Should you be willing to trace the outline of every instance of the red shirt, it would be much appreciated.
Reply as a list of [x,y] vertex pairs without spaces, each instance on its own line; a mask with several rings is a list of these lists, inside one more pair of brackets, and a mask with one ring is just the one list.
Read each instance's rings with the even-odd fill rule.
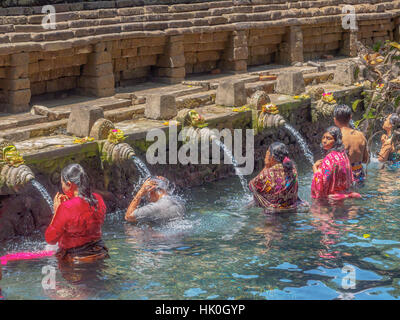
[[101,196],[97,194],[93,194],[98,202],[97,210],[89,206],[89,204],[80,197],[75,197],[62,203],[59,207],[50,225],[46,230],[45,237],[47,243],[52,244],[59,243],[59,247],[63,249],[68,249],[78,247],[92,241],[100,240],[102,235],[101,228],[104,222],[106,207]]

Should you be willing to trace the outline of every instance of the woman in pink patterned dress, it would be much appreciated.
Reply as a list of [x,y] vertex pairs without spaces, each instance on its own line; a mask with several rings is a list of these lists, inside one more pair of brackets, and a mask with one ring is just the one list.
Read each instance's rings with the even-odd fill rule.
[[312,198],[317,199],[326,199],[339,200],[349,198],[360,198],[359,194],[350,191],[354,181],[350,162],[343,144],[342,141],[342,134],[340,129],[334,126],[332,126],[327,129],[322,138],[321,146],[325,155],[324,159],[316,162],[313,167],[314,175],[312,183],[311,192]]
[[298,198],[298,177],[296,168],[293,162],[289,158],[289,153],[287,148],[283,143],[275,142],[268,148],[265,158],[265,166],[261,172],[249,182],[249,188],[254,196],[254,201],[256,205],[263,208],[265,213],[294,211],[300,207],[307,208],[308,204]]

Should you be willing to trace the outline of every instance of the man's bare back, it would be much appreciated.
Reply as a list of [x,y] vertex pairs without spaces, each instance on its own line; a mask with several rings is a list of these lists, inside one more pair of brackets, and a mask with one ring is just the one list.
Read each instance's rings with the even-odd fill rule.
[[342,127],[341,130],[343,143],[345,147],[348,152],[349,159],[352,164],[357,163],[367,163],[369,158],[369,154],[368,150],[367,141],[363,133],[357,130],[352,129],[348,127]]

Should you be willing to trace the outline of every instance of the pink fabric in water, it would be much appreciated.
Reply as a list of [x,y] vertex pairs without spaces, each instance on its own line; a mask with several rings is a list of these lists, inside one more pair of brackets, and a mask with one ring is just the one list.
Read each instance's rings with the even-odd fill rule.
[[323,160],[319,168],[315,173],[313,178],[311,190],[312,197],[317,199],[322,198],[327,198],[330,196],[340,194],[343,199],[347,198],[351,198],[349,190],[353,183],[353,175],[349,159],[346,153],[344,152],[331,151]]
[[0,257],[0,261],[1,265],[6,265],[8,261],[13,261],[26,260],[35,259],[53,256],[55,253],[55,251],[42,251],[38,252],[22,252],[10,254]]

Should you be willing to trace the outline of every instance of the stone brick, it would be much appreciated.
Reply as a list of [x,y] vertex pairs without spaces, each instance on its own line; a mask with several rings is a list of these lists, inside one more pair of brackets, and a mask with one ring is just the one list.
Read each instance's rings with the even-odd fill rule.
[[159,57],[157,62],[157,66],[164,67],[173,67],[171,68],[184,67],[185,65],[185,55],[181,54],[183,55],[173,56],[166,56],[164,55]]
[[0,56],[0,66],[9,66],[10,64],[11,59],[11,55],[3,55],[5,56]]
[[28,69],[28,64],[24,65],[23,65],[12,67],[6,67],[5,70],[6,74],[6,78],[11,79],[27,78],[29,74]]
[[16,53],[18,54],[13,54],[11,55],[10,66],[16,66],[25,65],[29,63],[29,54],[27,53]]
[[181,54],[184,52],[184,46],[183,42],[179,42],[175,43],[168,43],[165,48],[165,54],[171,56],[173,56]]
[[234,71],[241,72],[247,71],[247,61],[245,60],[238,60],[236,61],[224,61],[223,66],[224,69],[226,70],[230,70]]
[[113,72],[113,64],[111,63],[104,63],[106,64],[96,65],[88,65],[84,67],[82,75],[88,75],[98,77],[110,74],[114,73]]
[[39,82],[31,83],[31,94],[32,96],[37,95],[44,94],[46,91],[46,82],[42,81],[43,82]]
[[178,68],[159,68],[157,71],[159,77],[180,78],[184,78],[185,76],[185,69],[184,67],[180,67]]
[[89,106],[75,105],[71,108],[71,112],[68,120],[67,129],[67,133],[80,137],[84,137],[89,136],[91,129],[96,121],[104,117],[104,113],[102,108],[95,106]]
[[114,72],[118,72],[127,69],[127,61],[129,61],[125,58],[121,58],[123,59],[115,59],[114,62]]
[[335,69],[333,82],[338,84],[345,85],[351,85],[355,82],[357,81],[356,75],[357,65],[355,62],[347,62],[349,63],[338,64]]
[[305,85],[303,76],[302,72],[284,72],[279,74],[277,78],[276,91],[278,93],[290,95],[297,95],[302,93],[305,92]]
[[163,54],[164,50],[164,46],[154,46],[150,47],[139,47],[138,50],[138,54],[139,56],[148,55],[156,55]]
[[206,51],[202,52],[198,52],[197,55],[197,59],[199,62],[208,61],[215,61],[220,59],[220,53],[216,51]]
[[155,94],[146,96],[146,100],[145,117],[150,119],[163,120],[167,120],[172,118],[177,115],[177,110],[175,96],[171,95],[162,95]]
[[90,53],[88,56],[88,63],[93,64],[102,64],[111,62],[111,54],[108,52],[97,52],[95,53]]
[[26,79],[17,79],[13,80],[9,79],[1,79],[0,82],[0,87],[6,90],[10,90],[15,91],[19,90],[28,89],[30,88],[30,82],[28,78],[24,78]]
[[39,71],[39,63],[37,62],[33,63],[30,63],[28,67],[29,73],[29,75],[31,75],[35,73],[38,73]]
[[246,104],[247,98],[244,82],[239,80],[227,80],[219,83],[216,95],[216,99],[215,103],[218,105],[229,106],[242,106]]
[[136,66],[137,67],[142,67],[156,65],[157,61],[157,56],[155,55],[151,56],[143,56],[137,57]]
[[136,48],[131,48],[127,49],[122,49],[121,53],[121,57],[125,58],[126,57],[136,57],[138,54],[138,49]]
[[54,59],[50,59],[52,60],[43,60],[39,61],[39,68],[40,72],[44,71],[48,71],[54,68]]
[[30,101],[31,97],[31,93],[30,89],[22,89],[24,90],[10,91],[7,92],[8,98],[8,103],[11,105],[28,105]]
[[115,90],[114,87],[112,88],[81,88],[79,91],[86,95],[90,95],[98,97],[107,97],[112,96],[115,94]]
[[98,89],[106,88],[110,88],[110,87],[114,88],[114,75],[112,74],[102,76],[98,77],[86,76],[82,76],[79,80],[79,86],[85,88],[100,88]]

